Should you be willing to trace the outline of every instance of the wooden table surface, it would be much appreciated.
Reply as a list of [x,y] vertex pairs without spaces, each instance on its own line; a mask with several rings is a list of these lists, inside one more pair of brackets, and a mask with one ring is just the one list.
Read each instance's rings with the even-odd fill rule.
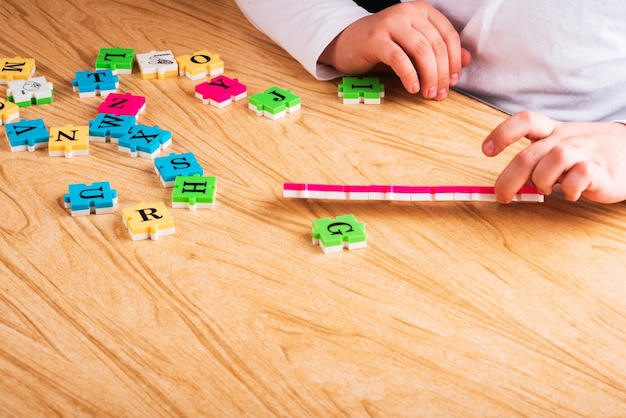
[[[278,84],[302,97],[302,110],[276,121],[254,115],[244,99],[222,109],[205,105],[193,95],[194,82],[184,76],[144,81],[138,71],[120,77],[120,91],[146,96],[148,105],[138,122],[172,131],[174,141],[166,153],[193,152],[208,174],[218,176],[217,206],[212,210],[170,209],[176,224],[176,234],[155,240],[132,241],[122,221],[121,209],[143,202],[169,201],[171,190],[161,186],[150,159],[129,157],[110,143],[91,143],[89,156],[49,157],[46,149],[13,153],[0,126],[0,416],[223,417],[398,416],[626,416],[626,206],[567,202],[558,191],[543,203],[441,202],[416,203],[296,200],[282,198],[282,182],[433,185],[490,185],[520,145],[494,160],[480,154],[480,141],[505,115],[456,93],[440,104],[407,94],[393,76],[382,77],[387,93],[381,105],[343,105],[336,92],[339,81],[317,82],[292,59],[246,21],[232,0],[178,0],[60,1],[8,0],[0,4],[1,57],[35,57],[37,72],[55,85],[54,103],[21,108],[21,118],[43,118],[47,126],[82,125],[95,118],[102,97],[80,99],[70,86],[76,71],[93,70],[98,49],[120,45],[138,53],[168,49],[178,56],[208,48],[225,60],[225,75],[247,84],[249,95]],[[326,255],[311,242],[311,220],[353,214],[367,226],[368,248]],[[120,197],[114,213],[72,218],[62,202],[69,184],[109,181]],[[6,85],[0,85],[0,97],[6,98]]]

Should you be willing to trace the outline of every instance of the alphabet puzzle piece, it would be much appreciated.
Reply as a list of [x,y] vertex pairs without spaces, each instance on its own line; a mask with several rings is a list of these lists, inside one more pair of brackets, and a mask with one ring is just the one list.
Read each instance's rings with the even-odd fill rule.
[[177,154],[173,153],[168,156],[159,157],[154,160],[154,165],[156,173],[158,174],[164,187],[173,187],[176,177],[181,176],[203,175],[203,168],[197,161],[193,153]]
[[119,94],[117,93],[112,93],[107,95],[103,103],[98,108],[98,113],[105,113],[117,116],[133,116],[136,118],[145,110],[146,104],[146,100],[144,96],[137,96],[130,93]]
[[135,206],[122,209],[122,217],[124,224],[127,228],[130,235],[133,240],[141,240],[150,238],[156,240],[162,236],[170,235],[175,233],[174,221],[163,202],[149,204],[141,203]]
[[50,156],[64,156],[67,158],[71,158],[75,155],[88,155],[89,151],[89,126],[78,126],[68,125],[61,127],[51,127],[50,132],[48,146]]
[[273,120],[279,119],[287,113],[295,112],[301,108],[301,100],[299,96],[293,94],[291,90],[285,90],[275,86],[274,86],[261,93],[253,94],[249,99],[249,108],[255,111],[258,116],[265,116]]
[[176,177],[174,187],[172,193],[172,208],[187,208],[193,211],[206,208],[211,209],[214,207],[217,187],[217,177],[209,176],[193,175],[195,176],[180,176]]
[[100,214],[113,213],[114,207],[117,203],[117,190],[111,189],[109,182],[96,182],[91,185],[83,184],[72,184],[68,186],[69,192],[64,195],[64,202],[65,208],[70,208],[71,212],[71,216],[85,216],[93,213]]
[[35,59],[29,58],[13,57],[15,58],[0,58],[0,84],[7,84],[12,81],[17,80],[28,80],[35,74]]
[[217,54],[213,54],[207,50],[203,50],[190,54],[175,57],[179,67],[179,76],[186,76],[192,80],[200,80],[208,75],[210,76],[222,74],[224,70],[224,64]]
[[111,93],[115,93],[119,85],[119,78],[111,70],[107,69],[106,70],[90,71],[80,71],[76,72],[76,76],[72,81],[73,91],[78,92],[80,98],[93,97],[97,95],[106,96]]
[[0,125],[9,123],[19,118],[19,108],[15,103],[5,101],[5,100],[0,98]]
[[42,148],[47,146],[50,138],[50,134],[44,123],[43,119],[39,119],[29,120],[23,119],[20,121],[5,124],[5,133],[9,141],[11,149],[14,152],[27,150],[31,152],[38,148]]
[[246,97],[247,93],[246,86],[242,84],[236,79],[231,79],[222,75],[221,75],[212,79],[208,82],[199,83],[195,88],[195,97],[202,100],[204,104],[210,104],[219,108],[229,105],[233,100],[237,101]]
[[136,118],[133,116],[127,116],[123,115],[117,116],[105,113],[101,113],[93,120],[89,121],[89,140],[92,142],[105,142],[118,143],[119,138],[129,133],[134,126],[136,126]]
[[41,76],[23,80],[16,80],[8,83],[7,94],[9,101],[14,102],[17,106],[22,107],[30,106],[32,104],[47,104],[52,102],[52,97],[54,92],[52,83],[46,81],[45,77]]
[[134,49],[124,48],[117,46],[113,48],[100,48],[95,65],[96,70],[102,70],[106,69],[111,70],[113,74],[131,74],[132,72],[134,56]]
[[361,103],[368,104],[381,104],[381,98],[384,97],[384,85],[380,84],[379,78],[375,77],[343,77],[342,82],[338,87],[338,93],[339,97],[343,97],[343,104],[357,104]]
[[312,222],[312,241],[315,246],[319,244],[324,253],[340,252],[344,248],[352,249],[365,248],[367,243],[364,223],[358,222],[353,215],[338,216],[335,220],[329,218],[317,219]]
[[118,149],[122,152],[128,153],[133,157],[141,157],[153,159],[160,151],[171,145],[172,139],[172,135],[170,131],[161,129],[157,126],[137,125],[132,127],[129,133],[119,138],[118,143]]
[[143,79],[164,79],[164,78],[178,75],[178,64],[172,52],[168,50],[163,51],[152,51],[148,53],[137,54],[136,59]]

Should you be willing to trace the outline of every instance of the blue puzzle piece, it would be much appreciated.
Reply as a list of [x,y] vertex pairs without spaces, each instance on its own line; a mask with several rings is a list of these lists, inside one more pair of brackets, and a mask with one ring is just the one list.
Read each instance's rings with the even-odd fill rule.
[[101,113],[94,120],[89,121],[89,140],[95,142],[107,142],[118,143],[119,138],[129,133],[134,126],[136,126],[136,117],[123,115],[117,116],[111,114]]
[[118,147],[121,152],[127,152],[133,157],[154,158],[157,153],[171,144],[172,135],[170,131],[162,130],[157,126],[135,125],[129,133],[119,138]]
[[111,189],[109,182],[96,182],[91,185],[81,184],[73,184],[69,185],[69,193],[64,195],[64,203],[66,208],[71,208],[71,216],[84,216],[93,213],[99,214],[108,213],[113,213],[114,206],[117,204],[117,194],[116,190]]
[[177,154],[173,153],[168,156],[160,157],[155,159],[154,162],[155,171],[159,174],[160,179],[164,187],[173,187],[176,176],[192,176],[197,174],[201,176],[204,174],[202,166],[197,161],[193,153]]
[[20,121],[5,124],[5,132],[9,141],[11,149],[14,152],[27,150],[31,152],[38,148],[47,147],[50,136],[49,132],[42,119],[29,120],[23,119]]
[[82,71],[76,72],[76,78],[72,80],[73,91],[78,91],[80,98],[89,97],[93,97],[97,95],[105,96],[112,92],[115,92],[119,85],[119,78],[110,69],[103,69],[105,70],[89,71]]

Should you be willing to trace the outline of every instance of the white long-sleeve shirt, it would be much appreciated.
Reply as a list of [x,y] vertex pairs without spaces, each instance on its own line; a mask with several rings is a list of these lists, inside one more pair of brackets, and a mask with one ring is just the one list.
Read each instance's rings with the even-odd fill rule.
[[[600,121],[626,119],[626,2],[622,0],[599,0],[592,2],[576,0],[465,0],[461,2],[449,0],[431,0],[431,4],[447,16],[460,33],[462,44],[472,53],[472,63],[464,69],[457,88],[509,113],[527,109],[537,111],[559,120]],[[318,58],[329,43],[346,27],[369,13],[349,0],[235,0],[250,21],[296,59],[318,79],[327,80],[343,75],[332,68],[318,63]]]

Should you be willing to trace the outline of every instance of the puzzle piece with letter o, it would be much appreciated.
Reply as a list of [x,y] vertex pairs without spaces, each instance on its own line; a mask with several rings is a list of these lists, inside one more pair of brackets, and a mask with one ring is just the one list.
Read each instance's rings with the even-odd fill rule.
[[258,116],[265,116],[273,120],[279,119],[287,113],[295,112],[301,108],[301,99],[290,90],[285,90],[274,86],[261,93],[256,93],[249,98],[249,108],[255,111]]
[[175,58],[178,64],[179,76],[186,76],[190,79],[195,81],[203,78],[208,75],[211,76],[223,73],[224,69],[224,63],[217,54],[212,53],[207,50],[202,50],[194,53],[180,56]]
[[109,182],[97,182],[90,185],[84,184],[72,184],[68,186],[69,192],[64,195],[64,202],[65,208],[70,208],[72,216],[85,216],[93,213],[100,214],[113,213],[114,207],[117,203],[117,194],[116,190],[112,189]]
[[124,224],[127,228],[130,235],[133,240],[138,240],[149,239],[156,240],[162,236],[171,235],[175,233],[174,220],[163,202],[158,202],[149,204],[141,203],[135,206],[122,209],[122,217]]
[[217,179],[213,176],[205,176],[196,175],[192,176],[180,176],[176,177],[172,194],[172,208],[187,208],[193,211],[206,208],[213,209],[215,201],[217,186]]
[[365,248],[367,242],[364,223],[358,222],[354,216],[350,214],[336,217],[335,219],[325,218],[314,220],[312,223],[312,242],[316,245],[320,245],[324,253],[340,252],[344,248],[352,249]]

